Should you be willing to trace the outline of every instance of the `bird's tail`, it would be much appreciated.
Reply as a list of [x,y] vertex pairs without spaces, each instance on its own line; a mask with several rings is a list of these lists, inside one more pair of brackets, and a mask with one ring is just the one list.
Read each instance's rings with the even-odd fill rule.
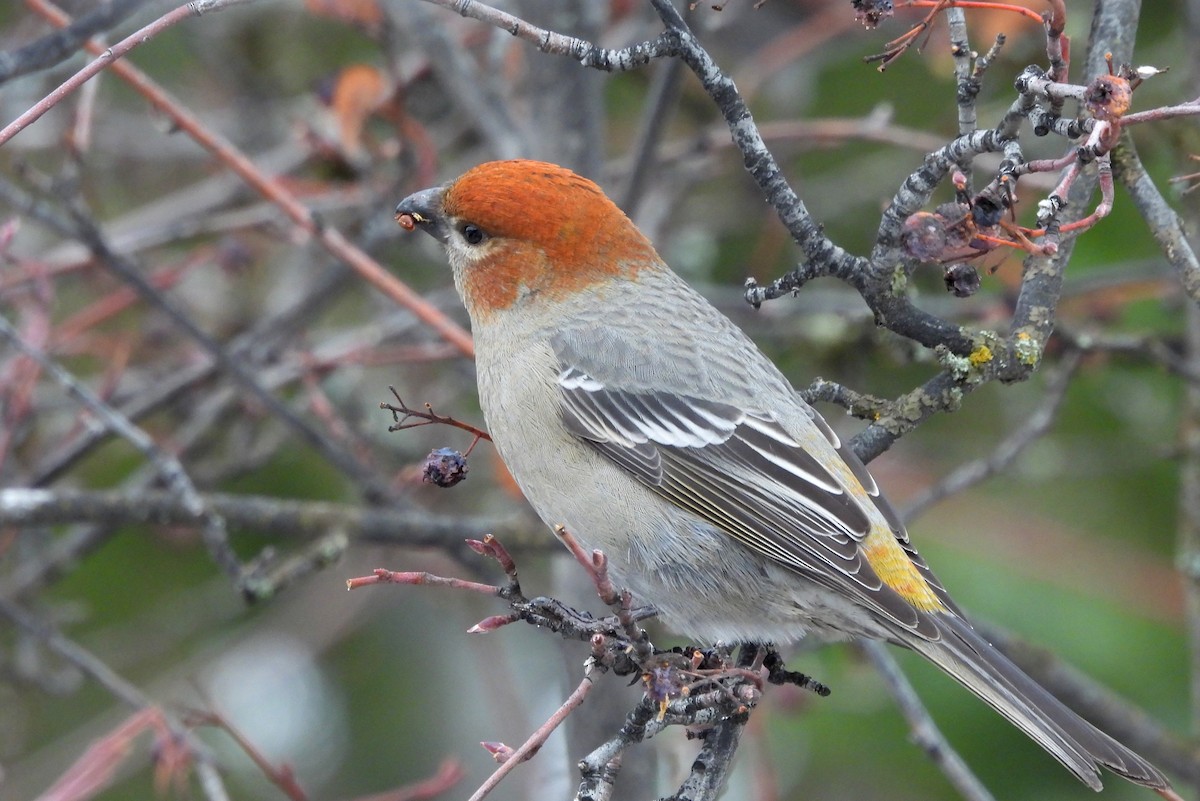
[[1055,698],[985,640],[962,617],[951,615],[934,615],[943,636],[938,642],[906,637],[901,644],[925,656],[1012,722],[1091,788],[1098,791],[1102,788],[1098,767],[1102,766],[1135,783],[1159,790],[1169,787],[1166,778],[1150,763],[1096,728]]

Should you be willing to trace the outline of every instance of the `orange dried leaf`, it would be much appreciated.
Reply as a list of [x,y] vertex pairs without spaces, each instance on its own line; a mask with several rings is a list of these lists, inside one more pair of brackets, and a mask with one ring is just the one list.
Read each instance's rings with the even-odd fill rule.
[[352,158],[361,155],[364,149],[362,138],[363,130],[368,119],[387,102],[393,93],[393,89],[387,77],[378,69],[368,65],[358,64],[346,67],[336,76],[331,94],[330,105],[338,125],[340,145],[347,156]]

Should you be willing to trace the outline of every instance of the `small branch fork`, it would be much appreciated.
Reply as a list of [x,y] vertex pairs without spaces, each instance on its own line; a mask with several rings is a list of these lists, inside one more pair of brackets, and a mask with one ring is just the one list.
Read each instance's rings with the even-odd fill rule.
[[[706,744],[676,798],[712,798],[724,784],[742,727],[761,696],[764,682],[792,684],[826,697],[831,690],[806,675],[787,670],[777,652],[765,646],[743,646],[735,659],[732,649],[719,647],[709,651],[692,648],[658,651],[639,622],[655,615],[651,607],[636,607],[629,592],[616,588],[609,574],[607,558],[600,550],[588,551],[561,525],[554,532],[589,577],[599,597],[615,613],[600,619],[548,597],[527,598],[521,589],[516,562],[506,548],[492,535],[466,543],[475,552],[498,562],[507,580],[495,585],[419,572],[400,572],[377,568],[371,575],[348,579],[347,590],[388,583],[445,587],[496,596],[509,602],[510,613],[490,616],[471,626],[469,633],[489,633],[520,620],[590,645],[581,681],[564,703],[516,749],[501,743],[483,743],[500,765],[469,799],[481,801],[519,764],[533,756],[568,716],[586,700],[598,672],[641,676],[644,692],[618,732],[580,762],[582,779],[576,799],[609,800],[624,751],[671,726],[700,727]],[[695,788],[706,788],[703,795],[694,794]]]
[[434,424],[446,425],[457,428],[472,434],[473,439],[463,455],[468,457],[480,440],[492,441],[490,435],[482,429],[451,417],[436,414],[429,403],[425,403],[423,410],[415,409],[408,407],[394,386],[389,386],[389,390],[396,399],[396,404],[381,402],[379,408],[392,412],[394,423],[388,429],[388,433]]
[[[927,15],[907,33],[887,43],[883,53],[865,57],[866,63],[879,62],[879,71],[883,72],[892,63],[903,54],[924,35],[919,50],[928,42],[933,22],[940,13],[952,9],[983,9],[1008,11],[1028,18],[1040,23],[1044,21],[1045,16],[1025,7],[986,0],[908,0],[900,4],[900,8],[926,8],[930,9]],[[1061,9],[1061,1],[1057,4]]]

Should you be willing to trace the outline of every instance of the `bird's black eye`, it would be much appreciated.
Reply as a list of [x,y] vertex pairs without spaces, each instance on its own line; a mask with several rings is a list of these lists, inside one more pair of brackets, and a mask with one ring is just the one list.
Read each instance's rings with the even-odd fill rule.
[[469,245],[476,245],[481,243],[486,237],[485,233],[477,226],[469,223],[462,226],[461,232],[464,239]]

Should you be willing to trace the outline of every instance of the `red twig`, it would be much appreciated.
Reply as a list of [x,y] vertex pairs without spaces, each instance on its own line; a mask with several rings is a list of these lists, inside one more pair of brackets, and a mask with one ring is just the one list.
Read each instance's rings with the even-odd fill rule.
[[545,742],[549,736],[566,718],[572,711],[583,703],[592,686],[593,682],[590,676],[586,676],[579,685],[554,714],[527,739],[520,747],[508,754],[506,759],[469,799],[469,801],[482,801],[517,765],[533,756]]
[[391,571],[381,568],[373,570],[373,575],[353,578],[346,581],[347,589],[351,590],[376,584],[391,583],[418,585],[443,586],[497,596],[501,595],[502,587],[469,581],[462,579],[438,576],[427,572],[407,572]]
[[97,42],[94,46],[99,49],[98,58],[74,74],[44,98],[2,129],[0,129],[0,146],[2,146],[93,77],[141,44],[147,42],[159,33],[196,14],[190,4],[185,4],[166,14],[111,47],[104,48]]
[[[391,432],[433,424],[447,425],[458,428],[474,435],[477,441],[481,439],[491,441],[491,437],[486,431],[468,423],[463,422],[449,416],[439,415],[433,411],[431,404],[424,404],[424,411],[419,410],[408,407],[393,385],[388,387],[397,401],[397,405],[380,402],[380,408],[393,412],[396,423],[387,430]],[[415,418],[421,422],[412,423],[408,422],[408,418]]]
[[897,5],[898,8],[927,8],[931,9],[924,19],[903,35],[887,43],[883,53],[865,57],[866,62],[880,62],[879,70],[883,71],[896,59],[905,53],[921,35],[930,31],[933,22],[939,13],[949,8],[986,9],[1016,13],[1041,23],[1045,21],[1043,15],[1028,8],[1011,4],[992,2],[985,0],[908,0]]
[[448,343],[431,342],[427,343],[379,346],[375,345],[364,345],[332,355],[324,356],[313,355],[312,364],[313,369],[324,371],[332,370],[348,365],[360,365],[373,367],[442,361],[460,356],[459,351]]
[[577,561],[590,575],[600,599],[614,609],[627,637],[637,650],[640,658],[647,658],[654,652],[645,631],[638,626],[633,614],[633,599],[628,591],[618,591],[612,581],[607,568],[607,557],[603,551],[596,549],[589,554],[567,529],[561,525],[557,525],[554,529],[556,535],[570,551]]
[[596,588],[598,595],[603,602],[610,605],[619,604],[621,599],[609,576],[607,569],[607,557],[601,550],[594,550],[589,553],[583,547],[563,525],[557,525],[554,529],[555,534],[571,553],[577,561],[590,575]]
[[520,613],[515,612],[502,615],[492,615],[485,618],[470,627],[467,633],[472,634],[485,634],[494,631],[523,619]]
[[[138,296],[132,288],[123,286],[97,300],[75,313],[58,325],[53,335],[53,344],[56,349],[87,331],[116,316],[137,303]],[[205,249],[188,258],[183,264],[161,269],[147,276],[147,280],[157,289],[161,291],[169,289],[177,285],[191,269],[211,258],[211,250]]]
[[[463,453],[464,457],[469,456],[480,440],[492,441],[490,435],[482,429],[451,417],[436,414],[429,403],[424,404],[425,410],[421,411],[408,407],[394,387],[388,386],[397,401],[397,405],[381,402],[379,408],[393,412],[394,424],[388,428],[389,433],[415,427],[433,424],[449,425],[473,434],[473,440]],[[420,422],[408,422],[410,418],[415,418]]]
[[1174,118],[1185,116],[1200,116],[1200,97],[1190,101],[1170,106],[1166,106],[1125,115],[1122,119],[1123,124],[1128,125]]
[[194,726],[210,726],[224,731],[250,759],[267,779],[284,793],[291,801],[308,801],[308,795],[299,784],[291,765],[284,763],[277,767],[271,763],[261,751],[224,716],[218,712],[205,710],[189,710],[187,724]]
[[465,776],[465,771],[461,763],[453,759],[447,759],[441,763],[435,775],[416,783],[387,792],[358,798],[354,801],[423,801],[434,798],[448,791]]
[[466,543],[473,551],[481,555],[488,556],[496,560],[510,580],[516,585],[518,579],[517,568],[514,559],[504,546],[493,535],[488,534],[481,540],[467,539]]
[[994,2],[986,0],[908,0],[897,5],[901,8],[909,7],[920,8],[933,8],[940,11],[949,8],[960,8],[981,9],[1012,12],[1028,18],[1040,24],[1044,20],[1043,15],[1029,8],[1013,4]]
[[39,797],[40,801],[77,801],[94,797],[110,784],[121,766],[129,756],[136,738],[148,730],[154,734],[156,752],[155,785],[160,794],[164,794],[172,784],[178,789],[184,787],[186,772],[192,760],[186,745],[172,734],[159,708],[153,706],[140,709],[93,743],[88,748],[54,784]]

